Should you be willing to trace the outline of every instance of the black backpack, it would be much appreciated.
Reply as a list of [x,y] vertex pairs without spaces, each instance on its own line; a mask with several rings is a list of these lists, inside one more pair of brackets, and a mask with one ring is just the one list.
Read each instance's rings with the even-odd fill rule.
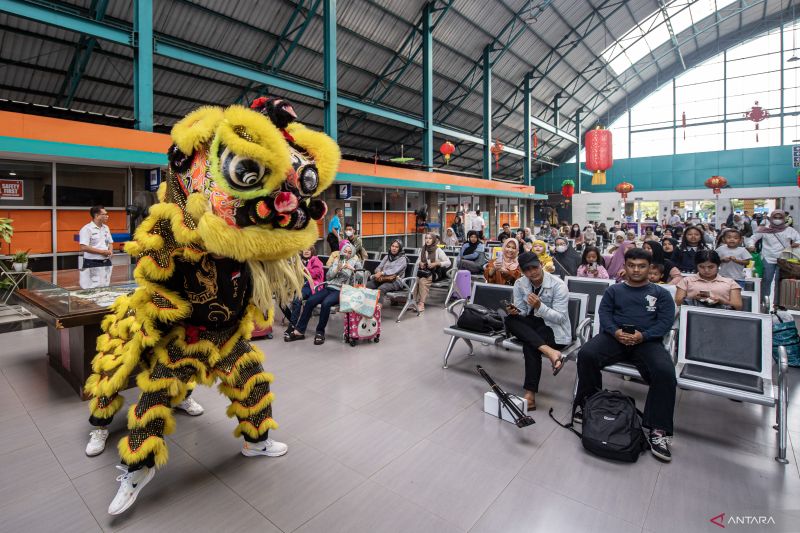
[[[580,437],[584,448],[595,455],[609,459],[625,462],[636,462],[640,454],[650,447],[641,424],[642,413],[636,408],[634,399],[618,391],[602,390],[586,399],[582,411],[583,417],[581,434],[574,430],[571,423],[561,426],[570,429]],[[550,417],[554,409],[550,408]]]
[[489,309],[483,306],[476,304],[466,304],[456,323],[457,327],[479,333],[494,333],[504,330],[504,322],[498,311]]

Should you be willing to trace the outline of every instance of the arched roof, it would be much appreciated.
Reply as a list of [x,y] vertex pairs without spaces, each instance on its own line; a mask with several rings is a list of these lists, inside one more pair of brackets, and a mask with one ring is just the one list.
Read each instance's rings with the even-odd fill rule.
[[[676,74],[729,45],[794,18],[791,2],[759,0],[435,0],[433,62],[434,122],[481,136],[483,108],[481,57],[486,45],[493,45],[493,137],[510,146],[522,147],[523,116],[521,87],[526,74],[533,73],[533,115],[552,123],[552,101],[559,92],[563,130],[574,131],[572,119],[577,109],[583,108],[583,127],[609,121],[630,105]],[[133,117],[133,53],[130,47],[86,36],[0,11],[0,98],[120,117]],[[240,63],[321,87],[323,79],[322,1],[318,0],[154,0],[154,33],[187,45],[200,52],[236,60]],[[355,99],[363,99],[409,115],[420,116],[422,104],[421,12],[427,0],[339,0],[337,8],[338,92]],[[265,89],[241,78],[155,55],[154,62],[154,119],[165,128],[192,109],[205,103],[224,104],[252,99]],[[345,155],[386,158],[398,155],[403,143],[406,156],[421,159],[421,131],[390,120],[339,107],[339,141]],[[133,26],[133,0],[63,0],[41,4],[123,28]],[[480,173],[482,162],[481,147],[459,140],[449,169]],[[571,155],[569,142],[537,128],[541,158],[560,162]],[[288,95],[304,122],[322,128],[322,102],[273,89],[273,93]],[[521,157],[504,154],[495,176],[512,179],[521,177]],[[621,54],[634,64],[622,71]],[[534,171],[547,171],[550,166],[536,163]],[[445,139],[435,134],[434,147]]]

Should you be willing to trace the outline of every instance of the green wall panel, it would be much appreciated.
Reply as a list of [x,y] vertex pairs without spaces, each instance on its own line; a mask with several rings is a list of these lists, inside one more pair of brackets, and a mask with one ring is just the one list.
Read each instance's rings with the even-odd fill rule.
[[[581,190],[595,192],[612,192],[616,184],[622,181],[633,182],[636,191],[702,188],[706,179],[713,175],[723,175],[733,187],[784,186],[797,184],[796,173],[791,161],[791,146],[762,147],[714,152],[647,157],[617,160],[607,174],[607,185],[591,186],[591,176],[581,175]],[[543,193],[560,191],[560,184],[565,179],[575,179],[575,163],[565,164],[534,180],[537,191]]]

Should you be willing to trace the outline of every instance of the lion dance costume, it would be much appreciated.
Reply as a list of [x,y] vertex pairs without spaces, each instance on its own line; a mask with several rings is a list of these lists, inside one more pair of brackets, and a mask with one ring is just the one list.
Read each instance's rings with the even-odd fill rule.
[[92,373],[84,388],[90,396],[91,423],[104,426],[124,403],[118,392],[126,387],[133,372],[141,365],[136,381],[142,392],[138,402],[128,410],[128,435],[119,441],[119,454],[129,470],[165,465],[169,454],[163,437],[174,430],[172,407],[183,401],[195,381],[209,386],[219,379],[219,390],[232,401],[226,414],[239,420],[233,434],[251,443],[265,441],[269,430],[278,427],[272,418],[270,383],[273,377],[262,369],[263,354],[248,342],[254,325],[265,326],[271,322],[273,297],[281,304],[289,303],[300,291],[304,275],[296,254],[315,243],[318,233],[316,221],[327,211],[324,202],[315,198],[333,182],[340,157],[335,141],[296,122],[291,105],[280,99],[258,98],[250,110],[242,106],[198,108],[172,127],[167,178],[159,191],[159,199],[125,248],[138,259],[134,274],[139,286],[133,294],[117,298],[103,322]]

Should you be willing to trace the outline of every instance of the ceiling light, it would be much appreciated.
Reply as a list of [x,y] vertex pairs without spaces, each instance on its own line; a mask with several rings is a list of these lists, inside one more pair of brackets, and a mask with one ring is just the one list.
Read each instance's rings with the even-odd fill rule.
[[8,175],[12,176],[16,176],[16,173],[12,171],[8,173],[10,174]]
[[787,62],[795,62],[799,60],[800,60],[796,55],[794,55],[788,59]]

